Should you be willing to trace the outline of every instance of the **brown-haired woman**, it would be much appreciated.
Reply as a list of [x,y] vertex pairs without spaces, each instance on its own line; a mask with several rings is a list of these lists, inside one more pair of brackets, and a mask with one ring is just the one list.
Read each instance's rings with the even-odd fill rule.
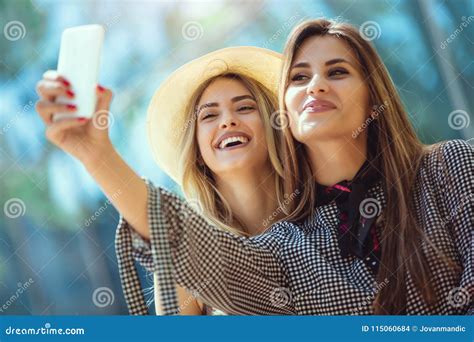
[[150,226],[152,241],[170,241],[171,254],[163,253],[145,266],[156,269],[165,265],[174,268],[178,283],[188,288],[198,287],[200,297],[206,302],[229,313],[245,314],[465,314],[472,311],[473,271],[472,245],[474,176],[474,151],[465,141],[452,141],[425,147],[417,138],[389,75],[376,51],[353,26],[320,18],[300,24],[291,34],[285,49],[280,98],[280,114],[285,136],[283,160],[286,186],[299,192],[297,209],[285,221],[273,225],[266,234],[250,238],[237,237],[211,227],[177,198],[169,194],[151,189],[154,200],[160,203],[160,211],[149,207],[155,219]]

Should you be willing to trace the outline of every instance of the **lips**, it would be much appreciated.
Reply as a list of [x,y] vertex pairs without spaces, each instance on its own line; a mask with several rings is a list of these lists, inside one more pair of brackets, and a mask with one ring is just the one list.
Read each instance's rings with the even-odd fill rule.
[[335,104],[329,101],[320,99],[308,99],[310,100],[306,101],[303,107],[303,111],[312,112],[321,112],[329,110],[336,109],[337,108]]
[[214,143],[214,148],[221,150],[231,149],[241,147],[248,144],[250,142],[251,138],[249,135],[243,132],[230,132],[225,134],[221,135],[215,144]]

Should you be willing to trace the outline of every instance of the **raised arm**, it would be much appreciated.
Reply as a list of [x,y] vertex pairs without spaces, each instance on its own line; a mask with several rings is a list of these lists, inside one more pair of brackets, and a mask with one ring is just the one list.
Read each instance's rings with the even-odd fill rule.
[[[144,238],[149,238],[149,231],[147,221],[146,205],[147,199],[145,185],[138,175],[127,165],[114,148],[109,137],[109,110],[112,94],[110,90],[100,86],[96,87],[97,101],[96,110],[91,119],[73,117],[78,108],[70,104],[60,104],[55,101],[57,97],[66,97],[73,101],[75,96],[72,85],[63,77],[57,74],[53,69],[44,74],[42,79],[38,82],[36,88],[39,98],[36,104],[36,109],[40,117],[46,125],[46,137],[52,143],[81,162],[94,179],[111,202]],[[71,113],[71,117],[60,121],[54,121],[54,115],[59,112]]]

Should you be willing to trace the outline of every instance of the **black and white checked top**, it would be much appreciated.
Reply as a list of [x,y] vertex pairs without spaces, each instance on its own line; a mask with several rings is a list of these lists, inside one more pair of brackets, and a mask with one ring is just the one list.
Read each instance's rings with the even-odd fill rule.
[[[363,260],[350,256],[343,259],[337,242],[336,231],[338,222],[337,207],[332,203],[318,207],[315,216],[305,224],[281,222],[274,225],[262,235],[249,238],[237,236],[218,229],[199,215],[177,196],[146,181],[148,188],[148,215],[151,232],[151,241],[145,241],[121,218],[117,229],[116,245],[123,290],[131,314],[147,314],[147,308],[134,264],[134,257],[148,270],[157,273],[163,314],[176,314],[178,308],[175,287],[175,281],[189,290],[206,304],[230,314],[330,315],[373,314],[371,303],[377,293],[385,284],[376,282],[373,274]],[[474,183],[474,151],[472,146],[461,140],[453,140],[439,145],[425,156],[415,184],[414,199],[419,224],[438,247],[459,264],[463,273],[457,274],[443,265],[432,263],[432,283],[437,291],[439,300],[435,307],[428,307],[408,276],[406,314],[438,315],[473,314],[474,275],[473,271]],[[384,210],[385,200],[382,187],[377,183],[369,189],[369,197]],[[433,259],[432,249],[425,249],[429,261]]]

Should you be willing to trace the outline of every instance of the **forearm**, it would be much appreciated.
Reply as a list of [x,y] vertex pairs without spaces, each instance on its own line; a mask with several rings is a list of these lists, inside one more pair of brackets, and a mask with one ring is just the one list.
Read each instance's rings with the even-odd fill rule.
[[111,144],[100,153],[100,159],[91,155],[89,158],[84,158],[82,161],[88,172],[95,180],[104,193],[110,201],[120,213],[128,222],[132,228],[144,238],[149,239],[150,233],[147,216],[147,190],[145,182],[136,173],[121,157]]

